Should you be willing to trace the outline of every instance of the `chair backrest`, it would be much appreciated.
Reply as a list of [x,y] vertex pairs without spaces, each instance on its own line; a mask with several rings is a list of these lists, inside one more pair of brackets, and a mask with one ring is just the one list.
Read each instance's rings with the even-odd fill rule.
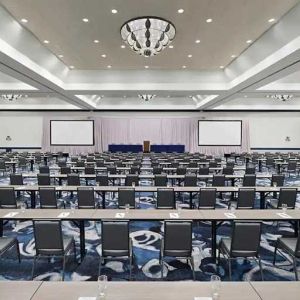
[[162,167],[154,166],[153,169],[153,175],[158,175],[162,173],[163,169]]
[[243,178],[243,186],[256,186],[256,175],[254,174],[245,174]]
[[155,175],[154,178],[154,185],[157,186],[166,186],[167,184],[167,175],[158,174],[160,175]]
[[216,168],[217,166],[217,162],[215,161],[210,161],[209,164],[209,168]]
[[0,160],[0,169],[2,170],[6,170],[6,167],[5,160]]
[[245,174],[246,175],[251,174],[255,174],[255,167],[246,167]]
[[289,161],[288,163],[287,170],[290,171],[295,171],[297,167],[297,161]]
[[198,174],[201,175],[209,175],[209,168],[207,167],[202,167],[204,168],[199,168],[198,170]]
[[64,166],[60,168],[60,173],[63,174],[70,174],[71,172],[71,167]]
[[56,194],[55,187],[41,187],[39,188],[40,204],[40,208],[57,208],[57,199]]
[[226,176],[222,175],[216,174],[218,175],[213,175],[212,187],[213,186],[225,186],[225,177]]
[[37,255],[62,255],[64,251],[63,244],[63,240],[62,229],[60,220],[33,220],[33,224],[35,243],[35,247]]
[[165,221],[164,226],[164,241],[163,254],[164,256],[183,257],[190,257],[192,252],[192,222],[188,221]]
[[107,173],[110,174],[117,174],[117,171],[116,167],[112,166],[108,166],[107,169]]
[[95,174],[95,168],[93,167],[87,167],[86,165],[85,170],[85,174]]
[[295,256],[298,258],[300,258],[300,235],[298,235],[296,246],[295,251]]
[[186,175],[186,168],[182,167],[178,167],[176,171],[176,174],[179,175]]
[[99,183],[99,186],[108,186],[109,184],[108,175],[96,175],[96,182]]
[[80,185],[80,179],[79,174],[74,174],[70,173],[72,174],[67,174],[67,184],[71,186],[76,186]]
[[284,182],[285,176],[281,174],[273,174],[272,176],[271,185],[272,187],[275,182],[277,185],[278,186],[283,186],[284,184]]
[[50,185],[51,183],[50,179],[50,175],[48,174],[37,174],[37,177],[38,185]]
[[175,194],[174,189],[170,188],[161,188],[157,189],[157,203],[156,207],[160,209],[174,209],[175,207]]
[[281,188],[280,191],[278,203],[278,206],[276,207],[281,208],[282,206],[282,204],[286,204],[288,208],[295,208],[296,201],[297,195],[297,188]]
[[57,166],[61,168],[62,167],[66,167],[66,161],[64,160],[59,160],[57,164],[59,165]]
[[88,156],[86,159],[87,162],[94,162],[95,161],[95,157],[93,156]]
[[77,187],[78,203],[78,208],[89,209],[95,208],[95,200],[94,189],[91,187],[79,187],[78,189]]
[[130,205],[130,208],[135,208],[135,190],[132,188],[119,188],[118,191],[118,207],[121,208],[125,208],[125,205],[128,204]]
[[130,169],[130,174],[139,174],[140,172],[140,167],[138,166],[132,166]]
[[197,162],[190,162],[188,166],[190,168],[197,168],[198,166]]
[[212,188],[201,188],[199,195],[199,201],[198,208],[201,209],[215,209],[216,203],[216,189]]
[[102,159],[96,159],[96,166],[99,167],[104,167],[105,165],[104,164],[104,160]]
[[227,161],[226,166],[230,168],[234,168],[235,163],[233,162],[228,162]]
[[128,174],[125,179],[125,185],[128,186],[132,186],[133,181],[137,187],[139,184],[139,176],[135,174]]
[[238,193],[237,206],[238,209],[250,209],[254,208],[255,202],[255,189],[253,188],[240,188]]
[[227,175],[233,175],[234,171],[233,167],[229,167],[227,166],[223,168],[222,173],[222,174]]
[[102,227],[101,231],[102,243],[102,256],[116,256],[114,257],[123,256],[130,256],[130,249],[129,226],[129,221],[121,221],[104,221],[101,223]]
[[255,222],[233,222],[232,240],[230,254],[231,257],[257,257],[259,250],[260,246],[261,230],[261,223]]
[[13,185],[22,185],[24,184],[23,179],[23,178],[22,174],[10,174],[10,184]]
[[184,182],[184,186],[197,186],[197,175],[193,174],[187,174],[189,175],[185,175]]
[[77,161],[76,163],[76,167],[84,167],[85,166],[85,162],[83,161]]
[[49,166],[40,166],[39,169],[39,173],[42,174],[49,174],[50,172]]
[[3,208],[17,208],[17,202],[16,200],[14,188],[9,187],[5,187],[0,189],[0,207]]

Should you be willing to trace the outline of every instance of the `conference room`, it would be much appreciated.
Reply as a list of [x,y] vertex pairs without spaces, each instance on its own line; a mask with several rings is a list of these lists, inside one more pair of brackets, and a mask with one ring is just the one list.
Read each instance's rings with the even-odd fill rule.
[[299,229],[300,213],[300,4],[298,0],[182,0],[88,0],[0,0],[0,300],[50,300],[54,299],[87,300],[147,300],[151,299],[210,300],[298,300],[300,293],[299,275],[300,241]]

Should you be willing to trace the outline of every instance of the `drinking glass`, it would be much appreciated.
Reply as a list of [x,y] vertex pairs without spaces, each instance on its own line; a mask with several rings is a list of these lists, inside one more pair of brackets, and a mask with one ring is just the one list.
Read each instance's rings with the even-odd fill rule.
[[76,202],[71,202],[70,205],[71,209],[71,213],[74,214],[75,212],[76,206]]
[[273,182],[273,187],[277,187],[277,182]]
[[98,299],[104,299],[106,295],[107,283],[107,276],[105,275],[100,275],[98,278],[98,297],[99,295]]
[[135,182],[132,182],[132,187],[135,188]]
[[230,208],[230,212],[233,214],[235,214],[236,210],[235,206],[231,205]]
[[177,212],[180,217],[181,211],[182,213],[182,208],[178,202],[177,205]]
[[219,295],[221,286],[221,281],[220,277],[216,275],[212,275],[211,278],[211,288],[212,296],[213,300],[219,299]]
[[23,202],[21,202],[20,207],[22,213],[24,213],[26,209],[26,204]]
[[286,213],[287,211],[287,204],[282,204],[282,209],[283,213]]
[[130,204],[125,204],[125,213],[128,214],[130,209]]

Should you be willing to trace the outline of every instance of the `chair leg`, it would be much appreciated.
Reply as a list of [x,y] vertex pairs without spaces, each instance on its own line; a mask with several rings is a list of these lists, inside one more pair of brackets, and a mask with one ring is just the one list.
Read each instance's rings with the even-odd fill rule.
[[100,258],[98,270],[98,278],[101,274],[102,262],[102,258],[100,255]]
[[74,261],[77,262],[76,253],[76,247],[75,240],[73,240],[73,247],[74,257]]
[[231,262],[231,258],[228,258],[228,262],[229,274],[229,280],[232,281],[232,269]]
[[20,254],[19,243],[16,241],[15,245],[16,249],[19,262],[20,264],[21,262],[21,258]]
[[196,278],[195,275],[194,260],[193,256],[191,256],[190,260],[189,258],[190,262],[193,275],[193,279],[195,282]]
[[62,273],[63,271],[62,277],[62,281],[64,281],[65,275],[65,268],[66,260],[66,256],[64,253],[63,260],[63,268]]
[[274,251],[273,264],[274,266],[276,262],[276,258],[278,246],[278,242],[276,242],[275,248]]
[[131,282],[132,274],[132,263],[133,259],[132,261],[132,256],[129,256],[129,279]]
[[161,279],[163,279],[163,270],[164,264],[162,256],[160,259],[161,275]]
[[258,256],[259,268],[260,268],[261,276],[261,280],[264,281],[263,270],[260,256]]
[[294,268],[295,276],[296,281],[298,281],[298,277],[297,266],[297,261],[296,257],[293,257],[293,264]]
[[33,264],[32,269],[31,275],[32,281],[34,278],[34,274],[35,266],[37,258],[37,256],[34,256]]

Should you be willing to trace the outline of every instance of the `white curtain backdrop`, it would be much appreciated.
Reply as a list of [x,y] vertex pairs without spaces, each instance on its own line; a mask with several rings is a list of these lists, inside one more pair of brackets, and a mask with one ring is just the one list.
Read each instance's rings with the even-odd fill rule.
[[[250,150],[249,131],[249,125],[248,120],[243,120],[242,137],[242,146],[218,146],[202,147],[198,146],[198,118],[137,118],[115,117],[95,118],[95,146],[50,146],[50,120],[55,118],[44,117],[43,126],[43,136],[42,147],[43,151],[65,151],[73,154],[77,154],[98,151],[108,151],[108,144],[142,144],[144,140],[148,140],[153,144],[181,144],[185,145],[185,151],[192,152],[197,152],[215,155],[221,155],[232,152],[246,152]],[[70,118],[59,118],[62,119],[72,119]]]

